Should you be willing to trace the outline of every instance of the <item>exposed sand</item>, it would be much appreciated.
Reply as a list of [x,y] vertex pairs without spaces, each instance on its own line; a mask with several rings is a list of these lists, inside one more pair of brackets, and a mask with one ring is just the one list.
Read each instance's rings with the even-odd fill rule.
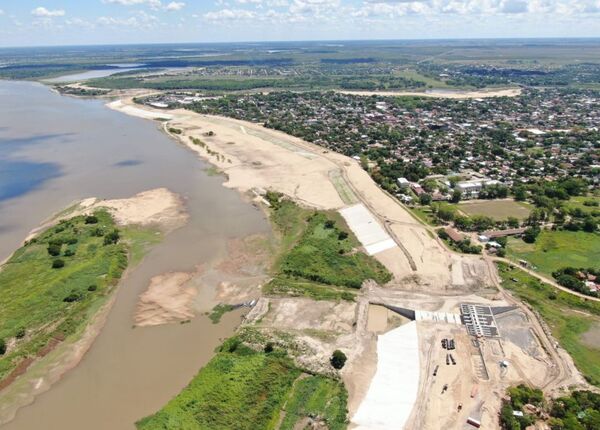
[[508,89],[489,90],[475,91],[445,90],[429,90],[425,92],[411,91],[357,91],[337,90],[336,92],[343,94],[366,96],[371,96],[375,95],[384,96],[415,96],[435,98],[462,99],[491,98],[489,97],[514,97],[520,95],[522,91],[520,88],[512,88]]
[[[3,399],[10,399],[0,403],[0,423],[12,420],[17,410],[22,406],[30,403],[41,393],[46,391],[72,368],[76,367],[103,328],[108,314],[114,303],[116,288],[114,288],[106,301],[93,317],[77,339],[64,342],[56,341],[51,348],[30,363],[20,376],[2,390]],[[95,198],[88,198],[55,215],[30,232],[26,240],[29,240],[61,220],[92,212],[98,208],[104,207],[109,209],[118,224],[123,225],[135,224],[145,226],[155,226],[166,232],[170,231],[184,224],[188,220],[180,197],[165,188],[161,188],[140,193],[130,199],[108,200],[103,201]]]
[[126,199],[108,200],[100,201],[90,206],[90,209],[101,207],[108,208],[113,215],[117,223],[123,225],[129,225],[133,224],[143,226],[157,225],[167,230],[172,230],[182,226],[188,221],[188,215],[185,210],[182,199],[176,194],[165,188],[158,188],[151,190],[142,192],[131,198]]
[[[458,288],[475,288],[486,283],[485,279],[470,274],[484,272],[484,266],[478,258],[457,255],[444,248],[427,228],[414,219],[400,203],[380,189],[354,159],[327,150],[281,132],[264,128],[260,125],[232,119],[198,114],[187,110],[178,109],[167,111],[173,116],[167,125],[182,130],[181,135],[171,135],[220,169],[227,176],[226,187],[234,188],[244,193],[254,190],[272,189],[283,193],[308,206],[320,209],[339,209],[347,206],[348,190],[373,213],[380,223],[400,246],[377,254],[377,258],[394,274],[396,283],[408,284],[407,279],[416,275],[422,288],[426,287],[441,291],[452,285]],[[143,106],[132,106],[132,99],[123,99],[120,104],[112,103],[111,107],[128,114],[148,118],[161,117],[161,111]],[[450,267],[464,265],[474,266],[473,270],[461,271],[465,276],[453,276]],[[204,145],[194,145],[192,138],[200,140]]]
[[192,273],[176,272],[174,273],[167,273],[153,277],[147,290],[140,296],[135,315],[135,324],[138,326],[150,326],[187,320],[194,317],[193,303],[197,293],[196,289],[187,285],[194,275]]
[[[376,220],[399,246],[374,254],[396,277],[385,287],[370,285],[364,288],[356,305],[315,302],[307,299],[261,299],[247,320],[272,334],[282,329],[296,334],[304,353],[295,358],[316,372],[332,372],[327,362],[333,348],[340,348],[348,354],[348,362],[341,374],[348,388],[350,417],[356,412],[365,396],[377,366],[375,335],[367,331],[369,300],[401,304],[410,308],[429,311],[456,312],[457,303],[464,302],[499,304],[497,300],[488,300],[470,293],[501,295],[497,291],[484,289],[495,282],[493,267],[480,257],[459,255],[446,249],[430,229],[414,219],[404,206],[379,188],[355,160],[259,125],[220,117],[206,116],[183,110],[173,110],[169,126],[181,129],[182,133],[174,137],[223,171],[229,177],[225,185],[243,192],[271,189],[281,192],[310,207],[335,210],[360,202],[375,216]],[[418,322],[421,360],[419,394],[407,428],[461,428],[469,415],[481,418],[490,428],[494,428],[501,398],[507,385],[522,381],[545,386],[557,375],[561,384],[567,378],[563,373],[555,375],[554,363],[542,353],[532,356],[508,339],[500,343],[486,340],[482,349],[489,375],[483,374],[481,356],[462,326]],[[458,362],[456,366],[446,366],[439,342],[445,336],[456,338],[458,346],[453,354]],[[221,292],[226,296],[239,290],[234,284],[221,284]],[[503,373],[497,363],[506,358],[511,363],[508,371]],[[440,364],[440,375],[432,379],[433,366]],[[232,266],[244,266],[245,259],[233,259]],[[479,394],[471,398],[473,385],[479,385]],[[447,393],[440,393],[443,383],[450,384]],[[200,139],[203,145],[193,144],[191,138]],[[461,412],[456,409],[459,402],[465,405]],[[375,330],[383,327],[383,320],[376,324]],[[143,117],[161,116],[156,112]],[[535,326],[538,337],[541,330]],[[562,353],[552,351],[553,356]]]

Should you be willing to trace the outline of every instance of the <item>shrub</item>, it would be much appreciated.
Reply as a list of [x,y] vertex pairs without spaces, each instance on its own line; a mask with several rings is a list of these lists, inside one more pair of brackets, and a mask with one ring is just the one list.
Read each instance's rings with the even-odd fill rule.
[[118,243],[120,236],[119,232],[116,228],[112,231],[104,236],[104,245],[109,245]]
[[94,215],[89,215],[85,217],[85,224],[97,224],[98,222],[98,218]]
[[74,256],[75,254],[74,250],[68,249],[66,250],[65,251],[63,255],[66,257]]
[[47,250],[48,254],[52,256],[56,256],[60,255],[61,251],[61,244],[57,243],[50,243],[48,246]]
[[83,294],[81,292],[74,290],[72,290],[70,294],[62,300],[65,302],[69,303],[79,301],[83,298]]
[[331,366],[338,370],[343,368],[347,360],[346,356],[343,352],[339,350],[335,350],[332,355],[330,359]]
[[7,349],[5,340],[4,339],[0,339],[0,355],[4,355],[5,354]]
[[52,268],[55,269],[63,268],[65,265],[65,264],[64,260],[60,259],[54,259],[52,263]]
[[265,353],[269,353],[273,352],[274,348],[274,344],[273,342],[269,342],[265,345],[264,350]]
[[91,285],[89,285],[87,289],[89,292],[93,292],[97,290],[97,286],[93,284]]
[[21,328],[18,328],[16,333],[15,336],[18,339],[22,339],[26,334],[26,329],[23,327],[19,327]]

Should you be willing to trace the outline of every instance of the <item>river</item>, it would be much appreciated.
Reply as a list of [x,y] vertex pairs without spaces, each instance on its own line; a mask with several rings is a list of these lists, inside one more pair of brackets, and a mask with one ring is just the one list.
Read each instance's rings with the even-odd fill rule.
[[187,149],[177,144],[159,131],[156,123],[132,117],[110,110],[100,101],[62,97],[41,84],[0,81],[0,259],[4,259],[16,248],[31,229],[72,202],[86,197],[123,198],[155,187],[165,187],[183,196],[191,218],[186,226],[170,234],[145,257],[121,282],[115,303],[101,332],[79,365],[29,405],[19,409],[14,420],[0,428],[5,429],[88,429],[133,429],[136,420],[157,410],[185,386],[202,365],[208,361],[222,338],[231,335],[240,317],[239,313],[227,315],[219,325],[214,325],[204,316],[198,316],[190,324],[174,324],[155,327],[133,328],[133,314],[138,296],[148,285],[151,277],[169,271],[191,271],[199,264],[208,265],[226,256],[228,239],[259,233],[268,234],[269,226],[262,213],[246,202],[234,191],[222,187],[223,177],[208,175],[205,171],[208,166]]

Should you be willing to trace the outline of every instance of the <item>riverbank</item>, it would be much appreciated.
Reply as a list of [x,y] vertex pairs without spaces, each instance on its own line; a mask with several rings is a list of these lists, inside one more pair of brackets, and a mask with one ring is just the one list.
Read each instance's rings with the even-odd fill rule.
[[303,205],[320,210],[337,210],[353,204],[362,203],[398,245],[375,255],[393,274],[395,283],[410,284],[414,289],[428,287],[441,293],[449,289],[473,291],[490,284],[488,268],[481,259],[450,253],[431,236],[427,228],[414,219],[401,204],[378,187],[354,159],[332,152],[281,132],[265,128],[258,124],[221,117],[204,115],[181,109],[164,111],[135,104],[131,98],[117,100],[108,104],[109,108],[146,119],[171,118],[160,125],[165,132],[212,164],[228,178],[224,186],[253,196],[258,202],[266,189],[280,192]]
[[474,91],[448,90],[440,89],[434,89],[423,91],[367,91],[337,90],[336,93],[361,96],[384,96],[399,97],[404,96],[453,99],[473,99],[480,98],[503,97],[515,97],[521,94],[522,90],[519,88],[507,88],[505,89],[493,89]]
[[[100,332],[114,303],[119,284],[152,246],[158,242],[163,235],[184,224],[187,216],[180,198],[166,189],[156,189],[139,194],[129,199],[108,200],[86,199],[61,212],[30,233],[23,246],[10,257],[0,270],[0,297],[4,310],[1,337],[7,343],[7,351],[1,358],[3,403],[0,407],[0,423],[5,423],[14,418],[17,410],[47,390],[80,362]],[[26,286],[28,292],[19,292]]]

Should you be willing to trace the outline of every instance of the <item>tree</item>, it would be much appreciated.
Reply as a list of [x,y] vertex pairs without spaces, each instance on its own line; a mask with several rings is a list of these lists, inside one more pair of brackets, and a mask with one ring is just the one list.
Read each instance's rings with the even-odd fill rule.
[[338,370],[343,368],[347,360],[346,356],[343,352],[339,350],[335,350],[332,355],[330,359],[331,366]]
[[455,213],[454,209],[448,206],[443,206],[438,209],[437,214],[438,218],[445,221],[451,221],[455,218]]
[[527,199],[527,194],[526,189],[522,186],[517,186],[512,189],[512,190],[515,200],[519,201],[523,201]]
[[450,201],[453,203],[459,203],[461,200],[462,196],[462,192],[459,190],[454,190],[452,194],[451,199]]
[[7,349],[5,340],[0,338],[0,355],[4,355],[5,354]]
[[540,231],[539,227],[535,226],[531,227],[528,227],[525,231],[523,235],[523,240],[527,243],[533,243],[536,241],[537,237],[540,233]]
[[273,352],[274,348],[274,343],[272,342],[267,342],[267,343],[264,348],[264,352],[268,354],[269,353]]
[[419,198],[421,206],[422,205],[428,205],[431,203],[432,199],[431,195],[426,193],[422,193]]
[[520,225],[520,223],[518,219],[514,217],[508,217],[507,222],[508,226],[512,228],[518,228]]

